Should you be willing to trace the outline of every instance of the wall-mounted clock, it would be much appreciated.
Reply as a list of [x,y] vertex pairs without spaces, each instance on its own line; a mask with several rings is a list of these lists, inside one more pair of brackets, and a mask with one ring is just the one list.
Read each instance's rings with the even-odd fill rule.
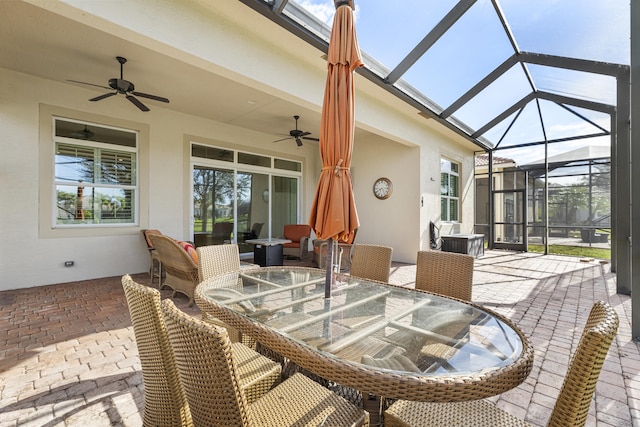
[[381,200],[387,199],[391,196],[393,188],[391,181],[387,178],[382,177],[377,179],[374,183],[373,188],[373,192],[376,197]]

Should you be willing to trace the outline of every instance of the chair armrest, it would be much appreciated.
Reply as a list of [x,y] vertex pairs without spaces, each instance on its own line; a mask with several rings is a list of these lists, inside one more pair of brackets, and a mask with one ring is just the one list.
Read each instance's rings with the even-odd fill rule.
[[322,250],[326,250],[326,248],[328,244],[328,240],[316,239],[314,239],[313,242],[314,252],[317,248],[318,253],[321,253]]
[[301,252],[300,258],[302,259],[306,259],[308,251],[308,245],[309,237],[303,236],[300,240],[300,254]]

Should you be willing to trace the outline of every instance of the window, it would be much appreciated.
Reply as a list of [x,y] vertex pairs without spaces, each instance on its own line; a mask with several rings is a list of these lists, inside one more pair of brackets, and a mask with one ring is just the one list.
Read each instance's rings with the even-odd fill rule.
[[66,227],[120,225],[134,225],[138,223],[137,212],[137,132],[99,126],[59,119],[54,120],[54,142],[55,146],[54,165],[54,180],[55,190],[54,205],[55,227]]
[[441,159],[441,221],[458,222],[459,220],[459,164],[453,162],[446,159]]

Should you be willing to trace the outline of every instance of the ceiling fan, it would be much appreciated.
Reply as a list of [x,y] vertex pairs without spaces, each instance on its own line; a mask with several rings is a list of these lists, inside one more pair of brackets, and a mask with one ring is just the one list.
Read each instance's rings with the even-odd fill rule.
[[111,78],[108,82],[108,86],[105,86],[89,83],[73,80],[67,80],[76,83],[99,87],[110,90],[115,90],[112,92],[98,96],[89,100],[90,101],[97,101],[119,94],[124,94],[128,100],[141,110],[145,112],[149,111],[148,107],[138,100],[135,96],[146,98],[162,102],[169,103],[169,99],[162,97],[136,91],[133,83],[123,78],[123,66],[127,61],[127,59],[118,55],[116,59],[120,64],[120,78]]
[[278,142],[290,139],[295,139],[297,145],[298,147],[303,146],[302,139],[315,141],[319,141],[319,138],[308,137],[312,132],[306,132],[298,129],[298,120],[301,116],[295,115],[293,117],[295,120],[295,129],[289,131],[290,136],[286,138],[280,139],[272,142]]
[[83,129],[79,131],[72,132],[70,135],[75,138],[83,139],[84,140],[88,140],[94,137],[95,133],[92,131],[88,129],[87,125],[84,125],[84,129]]

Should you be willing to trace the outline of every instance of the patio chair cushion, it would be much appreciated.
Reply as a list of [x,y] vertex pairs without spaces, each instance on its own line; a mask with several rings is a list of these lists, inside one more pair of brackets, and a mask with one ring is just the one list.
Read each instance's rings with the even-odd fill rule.
[[143,230],[143,235],[149,249],[153,249],[154,247],[149,236],[149,235],[153,234],[162,235],[162,234],[163,233],[156,229],[145,229],[147,230]]
[[306,224],[289,224],[284,226],[284,237],[289,240],[291,240],[291,243],[285,243],[283,247],[294,248],[299,248],[302,238],[309,238],[311,233],[311,227]]
[[306,259],[308,248],[308,244],[311,234],[311,227],[306,224],[286,224],[283,230],[284,238],[292,241],[289,243],[284,243],[283,255],[296,257],[302,259]]
[[196,264],[198,264],[198,255],[196,249],[191,242],[183,241],[176,240],[176,243],[181,247],[189,254]]

